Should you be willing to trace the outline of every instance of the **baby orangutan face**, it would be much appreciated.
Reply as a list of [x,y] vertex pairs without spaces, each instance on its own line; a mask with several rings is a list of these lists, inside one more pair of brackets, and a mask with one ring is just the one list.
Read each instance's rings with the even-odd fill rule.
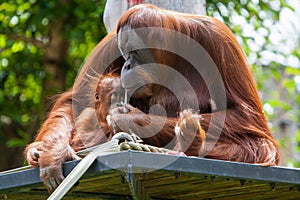
[[99,121],[99,122],[103,122],[106,120],[106,116],[108,115],[110,110],[116,107],[122,102],[124,103],[125,93],[125,91],[121,84],[120,76],[112,74],[107,74],[109,75],[101,75],[96,89],[95,100],[95,106],[97,117]]

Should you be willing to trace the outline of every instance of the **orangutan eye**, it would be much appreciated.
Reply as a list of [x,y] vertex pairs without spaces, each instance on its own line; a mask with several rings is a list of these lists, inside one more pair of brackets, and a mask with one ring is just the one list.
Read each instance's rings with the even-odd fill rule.
[[95,102],[99,102],[99,95],[97,91],[95,94]]

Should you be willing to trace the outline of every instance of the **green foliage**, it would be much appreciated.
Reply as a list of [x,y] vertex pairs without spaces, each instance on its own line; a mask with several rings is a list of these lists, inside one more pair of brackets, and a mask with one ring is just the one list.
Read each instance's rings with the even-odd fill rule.
[[102,16],[105,2],[104,0],[93,0],[89,1],[79,0],[62,1],[42,0],[10,0],[5,2],[0,3],[0,105],[1,109],[0,118],[0,135],[6,142],[7,147],[21,147],[30,142],[44,116],[44,100],[43,91],[45,80],[44,55],[50,39],[50,32],[53,22],[58,19],[63,19],[64,23],[63,28],[61,33],[63,38],[69,44],[68,55],[63,65],[67,66],[66,83],[67,88],[71,87],[76,76],[78,68],[80,67],[86,57],[106,33],[102,20]]

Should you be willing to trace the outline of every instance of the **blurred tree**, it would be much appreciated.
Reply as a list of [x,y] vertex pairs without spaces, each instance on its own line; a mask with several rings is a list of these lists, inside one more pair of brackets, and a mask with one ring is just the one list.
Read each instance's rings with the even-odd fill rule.
[[[22,165],[23,161],[21,153],[25,145],[31,141],[50,106],[50,102],[45,100],[50,96],[61,92],[70,87],[73,83],[79,68],[85,58],[98,42],[106,33],[102,20],[105,0],[92,0],[88,1],[80,0],[9,0],[0,3],[0,105],[1,109],[0,118],[0,152],[2,156],[0,163],[0,170]],[[235,0],[229,1],[207,0],[207,14],[215,17],[223,21],[233,30],[244,49],[257,79],[264,105],[264,109],[270,120],[270,124],[277,133],[275,124],[286,124],[277,122],[280,114],[287,116],[287,122],[299,120],[299,108],[300,100],[299,93],[300,89],[299,44],[299,36],[288,51],[285,45],[289,47],[287,37],[279,40],[280,49],[276,45],[276,39],[279,33],[275,34],[276,26],[284,16],[282,15],[283,11],[293,11],[293,7],[284,0],[261,1],[255,0]]]
[[43,101],[53,94],[60,93],[71,86],[76,76],[77,71],[84,59],[106,33],[102,20],[102,17],[105,1],[91,0],[92,1],[76,0],[61,0],[57,1],[41,0],[11,0],[0,3],[0,105],[1,109],[0,120],[0,151],[2,158],[0,161],[0,170],[18,166],[23,163],[22,152],[25,145],[31,141],[50,106],[50,101]]

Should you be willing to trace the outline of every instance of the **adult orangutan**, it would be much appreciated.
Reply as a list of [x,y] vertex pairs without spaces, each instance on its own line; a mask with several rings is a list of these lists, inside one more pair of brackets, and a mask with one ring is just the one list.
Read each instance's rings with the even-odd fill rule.
[[[146,143],[159,146],[166,146],[174,136],[173,130],[177,120],[177,113],[186,109],[200,110],[201,117],[199,117],[201,127],[206,133],[206,139],[205,148],[211,148],[210,144],[215,140],[216,132],[221,131],[219,139],[210,152],[206,153],[206,157],[225,160],[253,163],[263,163],[275,166],[279,161],[279,155],[276,142],[273,138],[266,121],[253,77],[247,64],[245,56],[233,34],[223,23],[211,17],[192,15],[163,10],[151,5],[138,5],[127,11],[120,19],[117,29],[120,49],[125,61],[121,73],[121,79],[123,87],[130,92],[132,97],[130,103],[137,108],[129,106],[131,112],[122,114],[121,109],[116,108],[113,112],[112,118],[125,133],[129,127],[143,138]],[[148,108],[157,104],[162,105],[165,109],[167,117],[161,130],[155,135],[151,132],[158,122],[162,120],[160,116],[151,117],[153,125],[149,126]],[[179,82],[178,77],[170,76],[165,72],[173,72],[168,69],[173,68],[187,79],[193,90],[186,90],[187,87],[182,87],[184,95],[174,95],[174,88],[181,88],[183,82]],[[201,52],[201,48],[197,48],[195,42],[203,47],[216,65],[216,70],[211,64],[205,54]],[[194,58],[188,58],[189,54],[194,54],[196,49],[196,55],[200,65],[195,67],[191,64]],[[192,151],[188,148],[185,152],[189,155],[198,155],[199,152]],[[225,115],[225,123],[220,123]],[[184,50],[188,52],[183,59]],[[160,65],[167,66],[170,68],[162,67],[156,67]],[[193,132],[198,135],[202,130]],[[226,95],[222,96],[223,88]],[[167,88],[160,83],[167,84]],[[168,79],[164,83],[162,79]],[[196,104],[193,96],[196,96]]]
[[[277,165],[279,161],[279,153],[276,141],[273,138],[266,121],[253,77],[247,64],[245,56],[234,35],[223,23],[211,17],[190,15],[163,10],[151,5],[139,5],[130,9],[121,17],[117,29],[108,35],[96,48],[83,67],[72,90],[62,95],[55,104],[47,119],[43,125],[34,143],[28,146],[26,152],[29,163],[35,166],[39,165],[41,169],[41,176],[46,186],[51,193],[63,179],[62,168],[63,161],[76,158],[73,152],[101,141],[74,143],[77,137],[75,121],[87,107],[93,107],[94,90],[99,74],[106,74],[112,72],[121,76],[121,81],[130,98],[126,113],[123,108],[115,107],[110,110],[111,121],[115,126],[117,131],[132,131],[143,139],[144,143],[161,147],[174,148],[184,150],[186,154],[196,156],[203,155],[208,158],[251,163],[260,163],[266,165]],[[110,134],[111,128],[107,123],[101,124],[101,134]],[[179,133],[176,138],[174,129]]]

